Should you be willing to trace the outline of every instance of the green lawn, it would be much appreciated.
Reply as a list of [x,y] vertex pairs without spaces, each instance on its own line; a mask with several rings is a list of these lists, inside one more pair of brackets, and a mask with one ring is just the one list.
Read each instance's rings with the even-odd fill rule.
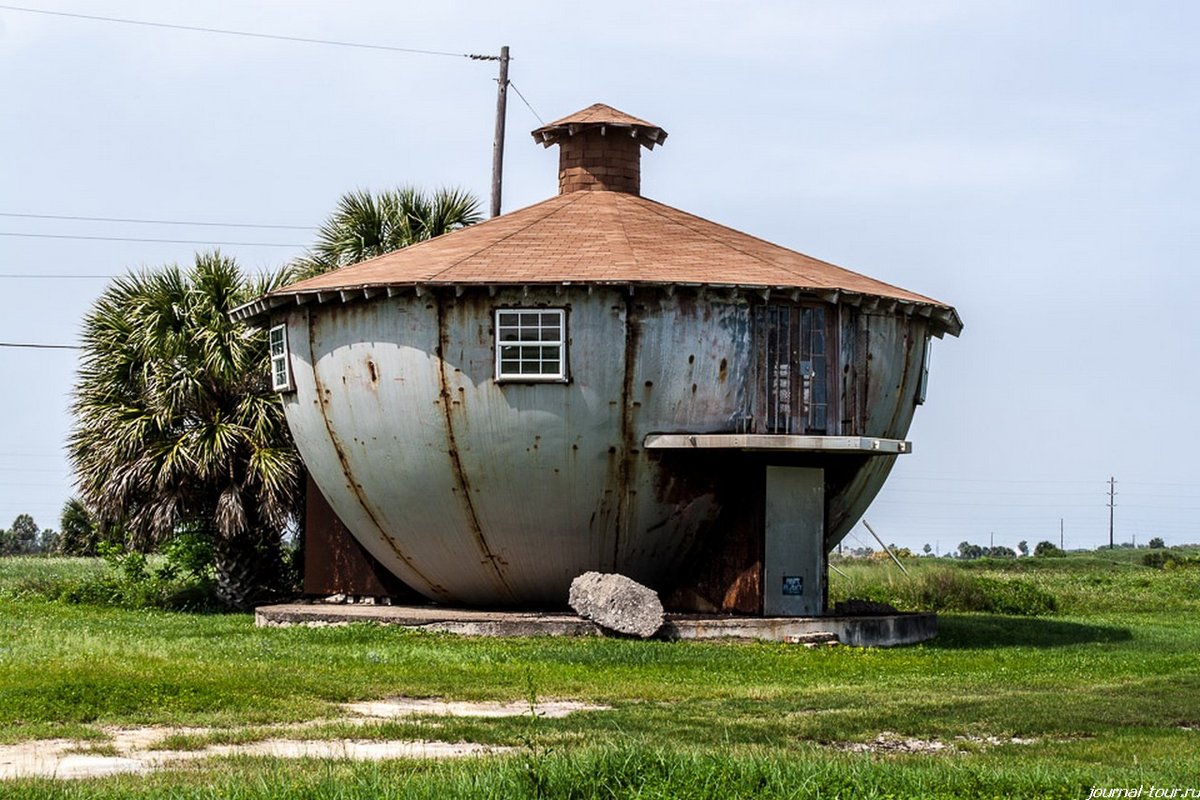
[[[938,639],[916,647],[894,649],[806,648],[784,645],[548,639],[472,640],[368,626],[256,629],[249,615],[204,615],[70,605],[43,599],[41,590],[68,571],[78,576],[92,563],[0,559],[0,742],[61,737],[104,741],[103,726],[181,725],[219,729],[208,741],[267,737],[245,727],[339,717],[338,702],[398,696],[514,700],[530,696],[591,701],[613,707],[556,720],[418,718],[351,728],[332,722],[305,731],[305,737],[434,739],[513,745],[514,755],[434,764],[406,761],[371,764],[238,757],[141,778],[118,777],[75,782],[23,781],[0,785],[2,797],[375,797],[380,796],[749,797],[1087,797],[1093,786],[1200,786],[1200,569],[1156,570],[1097,558],[976,565],[969,569],[997,581],[1029,581],[1058,598],[1059,614],[1044,616],[944,613]],[[898,754],[849,751],[846,743],[870,742],[882,732],[958,745],[953,752]],[[891,566],[875,564],[848,570],[847,585],[875,590],[896,581]],[[947,569],[923,562],[916,569]]]

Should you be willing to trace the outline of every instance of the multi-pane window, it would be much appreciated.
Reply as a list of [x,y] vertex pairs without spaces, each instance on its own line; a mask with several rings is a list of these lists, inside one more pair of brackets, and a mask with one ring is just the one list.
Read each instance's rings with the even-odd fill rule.
[[498,380],[553,381],[566,381],[565,311],[559,309],[503,309],[495,311],[496,350],[496,376]]
[[281,324],[269,329],[269,344],[272,384],[272,388],[276,391],[289,391],[293,389],[290,368],[286,326]]
[[932,342],[931,338],[927,335],[925,339],[925,344],[917,393],[915,400],[916,405],[921,405],[925,403],[928,384]]
[[824,435],[829,432],[829,404],[827,379],[826,324],[825,308],[818,306],[797,306],[786,304],[769,304],[756,307],[754,317],[756,350],[755,379],[751,392],[753,431],[763,433]]

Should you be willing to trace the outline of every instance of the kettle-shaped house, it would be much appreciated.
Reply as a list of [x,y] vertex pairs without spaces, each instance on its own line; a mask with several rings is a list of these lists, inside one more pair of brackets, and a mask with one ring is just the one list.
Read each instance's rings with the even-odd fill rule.
[[[817,615],[825,610],[826,556],[862,515],[899,457],[911,449],[904,437],[925,391],[929,339],[959,333],[963,324],[952,307],[644,198],[640,192],[640,154],[667,139],[661,127],[598,104],[533,131],[536,142],[560,147],[559,194],[551,199],[408,248],[278,289],[235,312],[271,330],[273,378],[304,463],[327,506],[381,568],[430,600],[450,604],[500,606],[564,604],[571,579],[588,570],[623,573],[658,590],[668,609],[774,615]],[[309,563],[339,557],[314,524],[310,513]]]

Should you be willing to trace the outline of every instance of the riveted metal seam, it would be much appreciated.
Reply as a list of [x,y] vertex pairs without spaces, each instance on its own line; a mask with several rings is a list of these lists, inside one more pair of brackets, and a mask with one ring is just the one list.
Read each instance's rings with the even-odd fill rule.
[[473,535],[480,550],[495,576],[499,586],[515,601],[515,596],[505,579],[498,557],[489,546],[471,496],[471,488],[462,463],[454,428],[445,358],[447,339],[443,296],[435,296],[437,327],[437,352],[439,389],[445,424],[448,454],[452,469]]
[[383,540],[418,578],[424,582],[426,588],[432,593],[445,596],[446,592],[444,588],[437,585],[423,574],[387,533],[375,515],[362,490],[356,483],[347,457],[334,430],[325,408],[324,386],[320,378],[315,356],[314,325],[310,314],[307,321],[308,333],[309,359],[311,364],[319,411],[331,444],[339,461],[350,489],[358,500],[361,507]]

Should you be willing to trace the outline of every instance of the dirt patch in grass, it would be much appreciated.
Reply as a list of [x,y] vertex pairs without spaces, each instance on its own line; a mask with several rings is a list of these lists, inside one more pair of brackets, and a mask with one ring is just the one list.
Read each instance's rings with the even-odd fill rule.
[[377,719],[391,719],[410,716],[440,716],[493,718],[527,716],[533,714],[540,718],[557,719],[579,711],[610,710],[609,706],[592,705],[575,701],[549,700],[538,701],[532,708],[528,702],[466,702],[411,698],[396,698],[389,700],[344,704],[343,708],[349,712],[365,717]]
[[[382,720],[419,716],[500,718],[533,715],[542,718],[560,718],[579,711],[603,710],[608,708],[571,701],[546,700],[535,703],[462,702],[433,699],[397,698],[386,700],[344,704],[347,717],[242,729],[187,728],[179,727],[103,728],[107,741],[83,741],[68,739],[36,740],[0,746],[0,780],[30,777],[77,779],[128,773],[145,773],[200,759],[243,755],[285,758],[312,758],[353,760],[414,759],[440,759],[479,756],[506,752],[512,749],[475,743],[422,740],[306,739],[300,735],[304,729],[325,724],[368,724]],[[188,749],[173,749],[173,744],[194,740],[198,746]],[[249,739],[266,736],[252,741],[227,743],[243,734]]]
[[938,753],[947,754],[961,752],[965,749],[973,750],[982,748],[1009,744],[1020,745],[1029,745],[1037,743],[1039,739],[1014,737],[978,736],[956,736],[953,740],[927,739],[905,737],[890,731],[884,731],[868,742],[829,742],[826,746],[850,752],[891,753]]

